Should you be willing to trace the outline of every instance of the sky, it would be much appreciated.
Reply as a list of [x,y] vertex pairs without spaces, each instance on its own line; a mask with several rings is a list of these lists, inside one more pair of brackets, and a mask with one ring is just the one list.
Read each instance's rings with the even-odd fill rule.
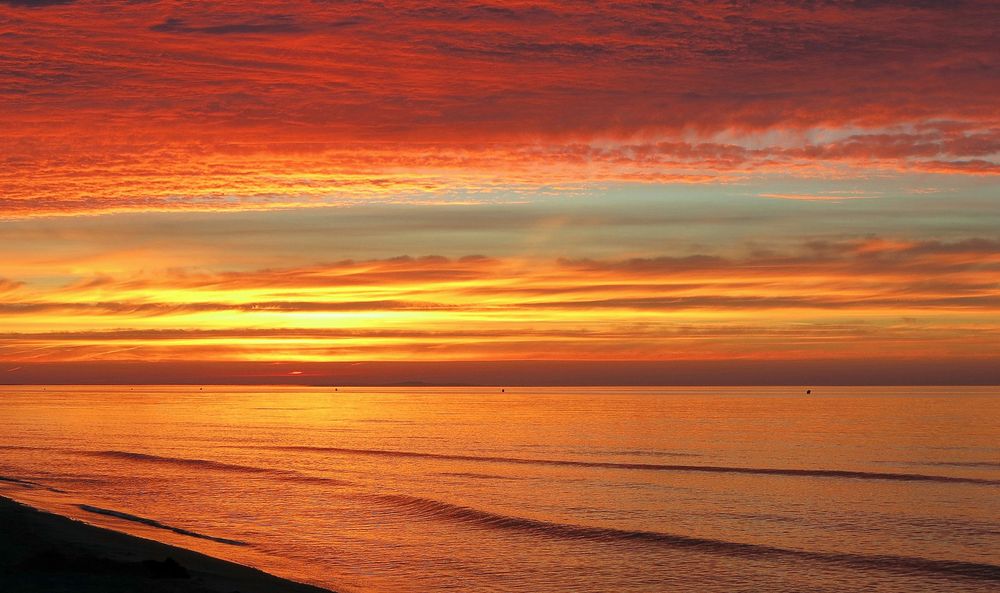
[[500,384],[609,383],[1000,383],[1000,39],[1000,5],[990,1],[831,0],[607,2],[325,1],[0,0],[0,382],[379,383],[410,381]]

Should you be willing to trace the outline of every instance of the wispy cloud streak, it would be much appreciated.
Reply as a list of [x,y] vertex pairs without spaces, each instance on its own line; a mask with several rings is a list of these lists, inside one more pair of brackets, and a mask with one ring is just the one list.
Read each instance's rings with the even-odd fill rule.
[[27,283],[0,304],[0,319],[7,331],[0,335],[0,359],[12,362],[94,360],[367,360],[670,359],[868,357],[880,350],[895,357],[957,356],[1000,344],[1000,242],[994,238],[947,242],[869,238],[804,244],[789,253],[763,252],[741,258],[702,255],[615,260],[563,259],[405,257],[231,273],[213,273],[174,269],[165,273],[84,279],[48,291]]

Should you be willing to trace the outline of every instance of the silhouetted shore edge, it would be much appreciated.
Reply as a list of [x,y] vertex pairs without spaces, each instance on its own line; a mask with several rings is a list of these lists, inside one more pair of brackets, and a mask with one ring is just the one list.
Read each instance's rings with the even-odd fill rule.
[[23,593],[39,591],[93,593],[139,593],[333,593],[328,590],[283,579],[254,568],[219,559],[186,549],[95,526],[37,509],[0,495],[0,589],[6,593]]

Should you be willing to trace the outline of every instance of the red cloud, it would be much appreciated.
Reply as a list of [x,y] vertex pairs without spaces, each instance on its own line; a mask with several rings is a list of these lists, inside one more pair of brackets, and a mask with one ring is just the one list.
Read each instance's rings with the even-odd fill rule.
[[[1000,20],[1000,5],[985,0],[911,4],[784,1],[746,5],[731,2],[605,3],[428,2],[424,0],[392,3],[257,2],[249,9],[245,3],[132,3],[8,2],[0,5],[0,129],[0,213],[10,216],[130,210],[270,208],[376,199],[491,191],[499,187],[610,180],[703,182],[768,171],[813,174],[831,166],[978,175],[997,173],[996,40],[986,23]],[[787,133],[789,139],[816,129],[835,139],[823,142],[720,142],[717,138],[769,132]]]

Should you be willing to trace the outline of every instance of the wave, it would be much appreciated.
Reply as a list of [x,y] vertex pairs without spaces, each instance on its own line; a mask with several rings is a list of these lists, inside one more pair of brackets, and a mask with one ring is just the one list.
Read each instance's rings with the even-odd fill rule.
[[280,446],[269,448],[279,450],[325,452],[403,458],[422,458],[459,461],[494,462],[500,463],[638,470],[744,474],[882,480],[913,482],[959,483],[990,485],[1000,485],[1000,480],[977,478],[907,473],[891,473],[844,470],[738,467],[730,466],[690,465],[584,461],[570,460],[536,459],[509,457],[429,453],[408,451],[311,446]]
[[188,530],[167,525],[155,520],[126,513],[102,508],[84,504],[78,504],[78,508],[87,512],[116,518],[137,523],[191,537],[208,540],[220,543],[237,546],[249,546],[250,544],[242,541],[211,536]]
[[143,453],[110,450],[108,451],[94,451],[87,454],[99,457],[123,459],[200,468],[227,471],[236,471],[242,473],[271,473],[275,470],[263,468],[233,464],[208,460],[185,458],[168,457]]
[[14,484],[28,488],[43,487],[39,483],[26,480],[4,476],[0,476],[0,482],[2,482]]
[[510,476],[504,476],[492,474],[488,474],[469,472],[438,472],[437,475],[453,477],[459,477],[476,479],[495,480],[517,480],[521,478]]
[[794,558],[852,567],[931,575],[956,576],[995,581],[1000,581],[1000,566],[983,563],[941,560],[913,557],[885,555],[871,555],[803,550],[647,531],[576,525],[500,514],[431,499],[402,495],[374,495],[375,499],[421,518],[456,522],[487,529],[514,530],[553,538],[612,543],[634,543],[681,548],[735,557]]
[[63,490],[45,485],[37,482],[5,476],[0,476],[0,482],[14,484],[29,489],[39,488],[56,493],[67,493]]
[[878,460],[872,462],[878,464],[889,465],[919,467],[954,467],[965,468],[988,469],[1000,469],[1000,462],[988,461],[890,461]]
[[[620,455],[628,455],[646,457],[703,457],[703,455],[698,453],[671,451],[639,449],[632,449],[630,450],[616,450],[608,452]],[[585,454],[593,454],[594,450],[582,450],[578,451],[573,451],[574,453]]]
[[170,457],[135,452],[113,451],[91,451],[86,454],[93,456],[144,462],[210,470],[248,474],[258,474],[279,477],[283,480],[304,483],[341,486],[350,484],[350,482],[333,478],[306,475],[293,470],[266,468],[199,459]]
[[942,466],[977,468],[985,468],[1000,469],[1000,462],[980,461],[940,461],[938,462],[928,462],[927,465]]

